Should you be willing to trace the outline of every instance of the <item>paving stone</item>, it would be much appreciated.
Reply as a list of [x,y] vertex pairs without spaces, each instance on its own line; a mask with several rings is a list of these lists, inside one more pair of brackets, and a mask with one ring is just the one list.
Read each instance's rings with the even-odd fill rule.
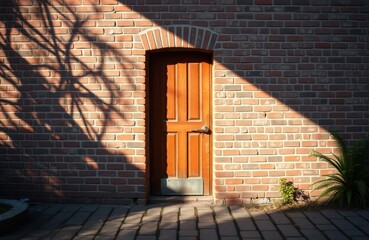
[[195,209],[194,208],[190,208],[186,207],[187,208],[181,208],[180,214],[179,216],[179,220],[182,221],[190,221],[192,220],[196,221],[197,219],[197,217],[195,213]]
[[90,216],[88,220],[95,221],[105,221],[107,219],[111,212],[113,208],[110,206],[99,206],[97,210]]
[[166,219],[162,218],[160,222],[162,224],[174,223],[178,223],[180,221],[177,219]]
[[351,237],[356,236],[362,236],[364,235],[361,231],[348,221],[345,219],[335,219],[334,221],[334,225],[336,225],[338,229],[339,229],[344,232],[347,236]]
[[160,230],[159,239],[160,240],[173,240],[177,238],[177,230]]
[[330,224],[324,224],[320,225],[315,225],[319,230],[324,231],[334,231],[338,230],[334,225]]
[[290,218],[306,218],[306,217],[303,213],[299,212],[289,212],[285,214]]
[[251,216],[245,209],[245,208],[238,206],[230,206],[229,208],[233,217],[238,218],[251,218]]
[[195,207],[198,209],[212,209],[212,205],[213,207],[212,203],[203,203],[199,204]]
[[264,240],[260,237],[256,238],[241,238],[239,239],[246,240]]
[[[38,229],[28,234],[26,235],[28,236],[24,236],[20,239],[25,240],[31,240],[48,239],[52,239],[50,235],[51,235],[49,230],[40,230]],[[7,240],[11,240],[9,239],[15,240],[19,240],[19,238],[12,238],[8,236],[4,238],[1,238],[0,236],[0,239]]]
[[369,210],[361,210],[357,212],[360,216],[364,217],[368,222],[369,220]]
[[129,208],[124,206],[118,206],[114,208],[110,215],[108,219],[108,221],[112,221],[114,220],[122,222],[126,216],[126,215],[128,212]]
[[61,211],[65,212],[63,211],[71,212],[75,212],[82,206],[78,204],[66,204],[68,205],[64,205],[64,206],[61,210]]
[[64,228],[60,231],[55,234],[52,238],[54,239],[63,240],[69,240],[73,238],[81,227],[82,226],[69,226]]
[[201,229],[215,229],[216,227],[216,223],[214,222],[198,222],[198,228]]
[[326,239],[326,238],[319,230],[315,229],[302,229],[301,231],[304,236],[308,239],[312,239],[316,240],[321,239]]
[[227,237],[221,237],[221,240],[239,240],[239,237],[229,237],[225,236]]
[[199,210],[197,211],[198,221],[201,222],[214,222],[214,217],[213,213],[211,209],[207,210]]
[[132,205],[134,206],[130,206],[129,212],[132,213],[143,213],[149,208],[151,207],[147,205]]
[[161,221],[177,221],[178,219],[178,213],[176,212],[172,212],[170,213],[162,214],[162,216],[160,217],[162,217]]
[[150,236],[136,236],[138,237],[134,240],[156,240],[156,236],[154,235]]
[[292,225],[290,224],[285,224],[281,225],[277,225],[277,227],[281,232],[284,237],[296,237],[301,236],[300,232]]
[[340,219],[345,218],[336,211],[331,209],[323,209],[325,210],[321,210],[320,213],[324,215],[327,218],[331,220],[334,219],[340,218],[342,218]]
[[354,217],[359,215],[356,213],[356,212],[348,210],[337,210],[337,212],[341,215],[345,217]]
[[256,230],[256,227],[252,220],[247,218],[241,218],[239,219],[240,218],[236,219],[236,224],[237,222],[238,228],[242,231],[251,231]]
[[185,229],[187,230],[180,230],[178,235],[181,237],[197,237],[198,235],[198,231],[196,230],[191,230]]
[[133,224],[127,223],[123,223],[120,227],[120,229],[130,229],[139,230],[137,229],[141,226],[139,224],[135,224],[131,223]]
[[55,215],[47,222],[41,227],[44,229],[51,229],[49,230],[57,229],[59,225],[60,226],[71,217],[74,213],[75,212],[69,211],[62,211],[64,212],[59,212]]
[[178,229],[178,222],[161,222],[160,225],[160,229]]
[[91,212],[84,211],[80,212],[80,211],[75,214],[69,219],[68,220],[65,224],[66,225],[82,225],[88,218],[91,214]]
[[143,212],[139,213],[135,212],[136,213],[129,213],[127,217],[125,218],[124,223],[135,224],[136,224],[140,223],[143,216]]
[[82,228],[78,233],[78,235],[94,235],[98,233],[101,228],[103,224],[103,222],[101,222],[89,221],[85,223]]
[[359,227],[363,233],[366,233],[364,234],[369,235],[369,227],[365,226],[359,226]]
[[300,229],[315,229],[315,226],[305,217],[295,217],[297,218],[292,218],[293,223],[295,223],[299,228]]
[[99,233],[101,235],[116,235],[116,234],[120,228],[120,227],[122,223],[119,221],[106,221],[103,226]]
[[353,224],[357,226],[368,226],[369,228],[369,221],[365,220],[366,219],[360,216],[353,216],[351,217],[347,217],[347,220],[351,222]]
[[330,221],[326,218],[319,212],[308,212],[304,213],[312,223],[321,225],[330,224]]
[[364,236],[360,237],[353,237],[349,239],[353,240],[368,240],[368,236]]
[[94,240],[115,240],[115,236],[113,235],[99,235],[95,236]]
[[277,240],[281,239],[282,240],[283,238],[278,231],[261,231],[261,233],[265,240]]
[[365,233],[362,232],[358,230],[354,230],[350,231],[346,230],[347,231],[343,231],[346,235],[350,237],[350,238],[357,237],[365,236]]
[[[95,236],[94,235],[86,236],[82,235],[78,235],[74,237],[73,240],[93,240]],[[126,239],[129,240],[131,239]]]
[[218,235],[217,234],[216,229],[200,229],[200,240],[201,240],[218,239]]
[[216,220],[218,223],[221,222],[226,222],[232,220],[233,220],[229,212],[228,208],[224,207],[214,207],[214,211]]
[[154,221],[157,222],[160,220],[161,216],[161,208],[156,208],[152,209],[149,209],[143,217],[142,220],[144,222]]
[[259,211],[260,210],[256,211],[250,211],[250,213],[252,216],[254,220],[269,220],[269,218],[267,214],[263,211]]
[[267,213],[270,218],[272,219],[274,223],[279,224],[291,224],[291,222],[287,217],[285,214],[281,213],[278,213],[275,212],[271,213]]
[[234,221],[230,221],[226,222],[218,223],[218,225],[219,233],[221,237],[232,236],[238,236],[238,234],[235,226],[233,222]]
[[238,228],[242,231],[251,231],[256,230],[256,227],[252,220],[252,216],[243,208],[232,208],[231,206],[231,212],[237,224]]
[[183,216],[194,216],[195,214],[195,209],[194,207],[184,206],[185,207],[181,207],[180,210],[180,215]]
[[198,217],[198,221],[201,222],[214,222],[214,217],[211,215],[201,215],[199,216]]
[[174,213],[178,214],[180,211],[180,207],[172,206],[168,206],[162,209],[162,215],[164,215]]
[[52,216],[56,214],[65,206],[62,205],[57,204],[53,205],[48,205],[48,207],[44,212],[43,210],[42,214],[47,215],[52,215]]
[[334,231],[324,231],[324,234],[329,238],[327,239],[336,240],[344,240],[349,239],[340,231],[336,230]]
[[255,222],[258,228],[262,231],[272,231],[277,230],[274,224],[269,220],[256,220]]
[[94,212],[95,211],[98,209],[99,205],[91,204],[85,204],[81,206],[79,210],[80,211]]
[[180,229],[183,230],[189,229],[190,230],[196,229],[196,221],[180,221]]
[[144,223],[141,227],[139,231],[139,234],[142,235],[155,235],[157,231],[158,227],[158,223],[156,222],[146,222],[148,223]]
[[152,208],[149,208],[146,212],[146,216],[160,216],[162,211],[162,208],[160,207],[156,207]]
[[240,234],[242,238],[247,238],[245,239],[252,238],[258,238],[262,236],[260,235],[259,231],[241,231]]
[[181,237],[180,235],[179,240],[197,240],[197,237],[186,237],[188,236]]
[[118,234],[116,239],[119,240],[134,240],[135,236],[137,232],[137,230],[133,229],[124,229],[120,230]]
[[197,217],[194,215],[180,215],[179,218],[180,221],[197,221]]

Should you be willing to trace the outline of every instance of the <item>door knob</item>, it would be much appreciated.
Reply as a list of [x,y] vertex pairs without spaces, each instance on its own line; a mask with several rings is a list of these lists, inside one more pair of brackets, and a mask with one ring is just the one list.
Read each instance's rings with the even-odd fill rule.
[[199,129],[194,129],[190,131],[192,132],[201,133],[205,134],[209,134],[211,132],[210,128],[206,125],[203,126]]

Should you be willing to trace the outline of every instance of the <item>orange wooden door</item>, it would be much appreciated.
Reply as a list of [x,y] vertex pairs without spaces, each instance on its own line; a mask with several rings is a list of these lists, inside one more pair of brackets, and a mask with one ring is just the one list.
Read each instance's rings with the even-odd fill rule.
[[210,136],[211,131],[203,127],[211,128],[210,110],[211,58],[207,53],[191,52],[162,52],[150,54],[149,60],[150,96],[149,100],[150,112],[150,150],[151,189],[153,195],[209,195],[211,186],[210,171],[211,173],[210,151],[211,147]]

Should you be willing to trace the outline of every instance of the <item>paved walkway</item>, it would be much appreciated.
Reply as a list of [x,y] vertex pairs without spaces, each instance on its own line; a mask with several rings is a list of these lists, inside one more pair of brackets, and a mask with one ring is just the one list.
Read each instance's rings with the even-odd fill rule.
[[369,239],[369,210],[351,211],[344,211],[328,209],[302,212],[298,211],[280,212],[274,212],[246,209],[240,206],[217,206],[206,204],[177,204],[167,205],[159,204],[144,206],[80,205],[59,205],[35,204],[30,206],[29,213],[29,222],[17,230],[5,236],[0,236],[0,240],[26,239],[31,240],[39,239],[76,240],[108,240],[112,239],[131,240],[202,240],[267,239],[332,239],[336,240],[345,239]]

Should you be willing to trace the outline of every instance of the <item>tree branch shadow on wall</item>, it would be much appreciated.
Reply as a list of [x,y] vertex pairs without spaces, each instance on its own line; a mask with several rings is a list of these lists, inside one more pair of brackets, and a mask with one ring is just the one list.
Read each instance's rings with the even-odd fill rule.
[[[122,54],[85,26],[92,15],[81,20],[70,6],[57,5],[45,0],[36,0],[37,6],[28,9],[33,12],[24,13],[15,2],[9,1],[0,8],[0,21],[2,28],[0,35],[0,44],[2,61],[0,67],[1,84],[0,113],[0,154],[1,196],[28,197],[39,200],[46,199],[52,200],[55,196],[68,200],[78,197],[83,197],[92,201],[111,202],[116,198],[125,198],[128,191],[130,198],[143,198],[142,193],[135,192],[135,185],[129,185],[129,181],[137,182],[136,169],[124,152],[125,143],[112,141],[111,131],[123,133],[122,129],[127,126],[132,127],[124,110],[124,106],[129,105],[130,101],[122,88],[126,86],[132,91],[135,87],[132,79],[126,78],[119,84],[109,77],[109,70],[118,71],[129,61]],[[127,199],[126,204],[133,200]]]

